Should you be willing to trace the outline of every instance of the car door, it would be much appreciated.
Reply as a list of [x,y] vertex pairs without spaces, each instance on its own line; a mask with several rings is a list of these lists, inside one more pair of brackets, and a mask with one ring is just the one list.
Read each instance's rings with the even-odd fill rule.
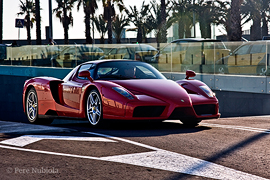
[[253,45],[250,51],[250,60],[249,58],[250,62],[249,65],[258,65],[260,61],[264,58],[266,50],[266,47],[265,42],[259,42],[261,43],[257,43]]
[[250,55],[249,53],[252,46],[251,44],[246,44],[244,45],[243,45],[234,52],[228,59],[228,65],[243,65],[247,64],[248,59],[249,61]]
[[[66,82],[62,83],[63,93],[63,98],[65,105],[78,110],[80,109],[80,102],[81,98],[82,90],[84,84],[90,80],[86,80],[88,79],[77,77],[79,76],[75,76]],[[85,70],[89,70],[91,68],[92,64],[85,64],[80,67],[77,74],[81,71]]]

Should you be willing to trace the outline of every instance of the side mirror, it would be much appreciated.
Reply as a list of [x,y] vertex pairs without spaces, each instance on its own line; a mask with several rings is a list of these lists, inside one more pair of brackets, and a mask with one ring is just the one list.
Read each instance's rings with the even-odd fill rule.
[[191,70],[187,70],[186,73],[186,78],[184,79],[188,79],[190,77],[195,77],[196,75],[196,73],[195,72]]
[[83,71],[82,71],[77,75],[80,77],[85,77],[91,81],[89,82],[93,82],[93,78],[90,76],[90,72],[87,70]]

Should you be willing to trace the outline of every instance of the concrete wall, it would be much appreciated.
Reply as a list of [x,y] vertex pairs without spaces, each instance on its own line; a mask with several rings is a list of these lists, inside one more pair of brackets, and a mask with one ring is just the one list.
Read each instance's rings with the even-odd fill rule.
[[[206,75],[198,74],[196,78],[206,83],[215,92],[220,103],[220,111],[223,117],[239,116],[262,115],[270,115],[270,110],[269,77],[255,77],[215,75]],[[22,93],[24,81],[30,78],[40,76],[50,76],[62,79],[71,69],[46,68],[13,66],[0,66],[0,120],[23,122],[27,122],[27,119],[23,112],[22,97]],[[186,76],[182,73],[163,73],[167,78],[175,80],[182,79]]]
[[45,68],[41,68],[14,66],[0,66],[0,120],[10,121],[23,122],[28,122],[28,121],[23,111],[22,96],[24,81],[33,77],[42,76],[51,76],[56,77],[62,79],[72,69],[67,69]]

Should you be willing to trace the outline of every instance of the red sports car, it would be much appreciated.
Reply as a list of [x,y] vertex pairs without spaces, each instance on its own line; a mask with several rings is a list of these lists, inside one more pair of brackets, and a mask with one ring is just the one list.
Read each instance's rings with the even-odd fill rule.
[[91,125],[96,126],[102,124],[104,119],[131,120],[154,120],[179,119],[183,124],[195,126],[203,119],[220,118],[218,101],[215,95],[207,85],[200,81],[188,78],[196,75],[193,71],[186,71],[187,79],[176,81],[168,80],[157,70],[149,64],[143,62],[128,60],[99,60],[97,61],[90,61],[74,68],[63,80],[51,77],[38,77],[27,80],[24,85],[23,94],[23,104],[24,110],[30,123],[47,124],[52,122],[54,118],[79,118],[88,119]]

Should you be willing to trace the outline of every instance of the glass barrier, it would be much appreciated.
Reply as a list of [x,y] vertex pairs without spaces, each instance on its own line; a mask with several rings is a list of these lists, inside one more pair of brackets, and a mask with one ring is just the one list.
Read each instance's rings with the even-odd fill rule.
[[0,65],[11,65],[34,66],[49,67],[68,68],[72,68],[84,62],[102,59],[130,59],[149,63],[162,72],[184,72],[189,69],[198,73],[219,74],[255,75],[262,76],[266,76],[270,75],[268,68],[269,67],[270,41],[231,42],[227,42],[203,40],[197,41],[189,39],[183,40],[176,40],[170,43],[127,44],[102,44],[86,45],[82,44],[70,45],[58,45],[30,46],[30,45],[15,47],[0,46]]

